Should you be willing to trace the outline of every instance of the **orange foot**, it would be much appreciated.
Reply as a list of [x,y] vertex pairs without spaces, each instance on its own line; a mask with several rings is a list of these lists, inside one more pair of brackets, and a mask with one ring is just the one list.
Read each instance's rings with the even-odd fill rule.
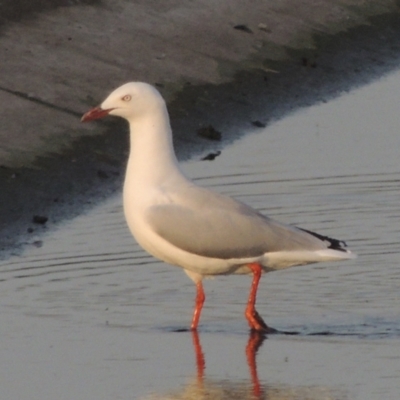
[[272,328],[267,325],[259,314],[255,309],[250,307],[246,309],[245,315],[248,322],[251,330],[254,331],[264,333],[274,333],[278,332],[276,329]]

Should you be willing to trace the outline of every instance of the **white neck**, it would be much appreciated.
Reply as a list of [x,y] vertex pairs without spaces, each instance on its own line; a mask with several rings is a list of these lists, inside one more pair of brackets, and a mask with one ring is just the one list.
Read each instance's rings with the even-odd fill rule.
[[169,181],[179,179],[185,179],[179,168],[173,147],[172,134],[167,110],[165,106],[159,107],[151,112],[129,121],[130,127],[130,152],[125,181],[125,186],[134,186],[134,190],[141,190],[147,187],[162,186],[168,184]]

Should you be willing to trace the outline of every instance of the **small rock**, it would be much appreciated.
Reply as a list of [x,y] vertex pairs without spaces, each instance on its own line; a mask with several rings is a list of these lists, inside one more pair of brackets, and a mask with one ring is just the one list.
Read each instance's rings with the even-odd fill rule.
[[44,216],[36,215],[34,215],[32,221],[33,223],[38,224],[44,225],[48,220],[48,217]]
[[243,24],[239,24],[234,26],[234,29],[249,33],[251,33],[252,35],[253,32],[247,25]]
[[271,28],[270,30],[267,25],[263,23],[259,23],[258,25],[258,29],[269,33],[271,32]]
[[31,227],[30,226],[27,230],[27,233],[33,233],[34,231],[35,230]]
[[266,124],[261,122],[262,121],[256,120],[251,122],[253,126],[260,128],[262,128],[266,127]]
[[203,160],[201,161],[207,160],[211,161],[215,159],[215,158],[221,154],[221,151],[217,151],[214,153],[210,153],[204,157],[200,159]]
[[222,133],[218,131],[211,125],[209,125],[209,126],[198,129],[197,134],[199,136],[203,137],[207,139],[216,141],[220,141],[222,137]]
[[317,66],[316,62],[314,61],[310,61],[308,58],[304,57],[302,59],[302,65],[306,67],[316,68]]

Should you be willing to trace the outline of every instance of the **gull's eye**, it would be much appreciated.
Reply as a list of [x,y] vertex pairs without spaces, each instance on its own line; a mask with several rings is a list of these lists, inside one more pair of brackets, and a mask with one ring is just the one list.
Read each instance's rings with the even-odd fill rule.
[[129,102],[131,99],[131,95],[126,95],[122,97],[122,101]]

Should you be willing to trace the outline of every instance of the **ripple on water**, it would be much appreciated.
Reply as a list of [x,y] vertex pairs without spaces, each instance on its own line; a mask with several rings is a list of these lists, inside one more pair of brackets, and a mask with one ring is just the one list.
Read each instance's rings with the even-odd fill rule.
[[[400,314],[398,310],[400,274],[398,266],[398,241],[400,226],[400,169],[398,163],[398,149],[400,145],[397,114],[392,119],[380,119],[380,107],[389,108],[383,99],[375,105],[373,116],[366,116],[363,99],[373,95],[371,87],[365,87],[333,101],[303,110],[252,134],[224,149],[221,155],[213,161],[194,161],[185,165],[185,171],[199,184],[233,196],[276,219],[344,240],[360,257],[354,261],[321,264],[269,274],[262,281],[258,303],[260,311],[269,321],[286,330],[297,330],[307,335],[325,331],[335,335],[354,335],[362,337],[398,336]],[[119,194],[102,205],[46,235],[42,248],[28,247],[23,255],[0,262],[0,284],[7,287],[6,303],[30,312],[39,308],[41,314],[52,313],[58,308],[71,316],[73,307],[84,309],[113,307],[119,310],[121,319],[137,320],[136,312],[154,326],[160,321],[171,326],[189,321],[193,290],[192,284],[179,270],[155,261],[138,248],[125,226]],[[237,321],[239,330],[243,328],[241,316],[249,286],[247,278],[225,277],[205,284],[211,288],[203,320]],[[117,311],[114,322],[119,323]]]

